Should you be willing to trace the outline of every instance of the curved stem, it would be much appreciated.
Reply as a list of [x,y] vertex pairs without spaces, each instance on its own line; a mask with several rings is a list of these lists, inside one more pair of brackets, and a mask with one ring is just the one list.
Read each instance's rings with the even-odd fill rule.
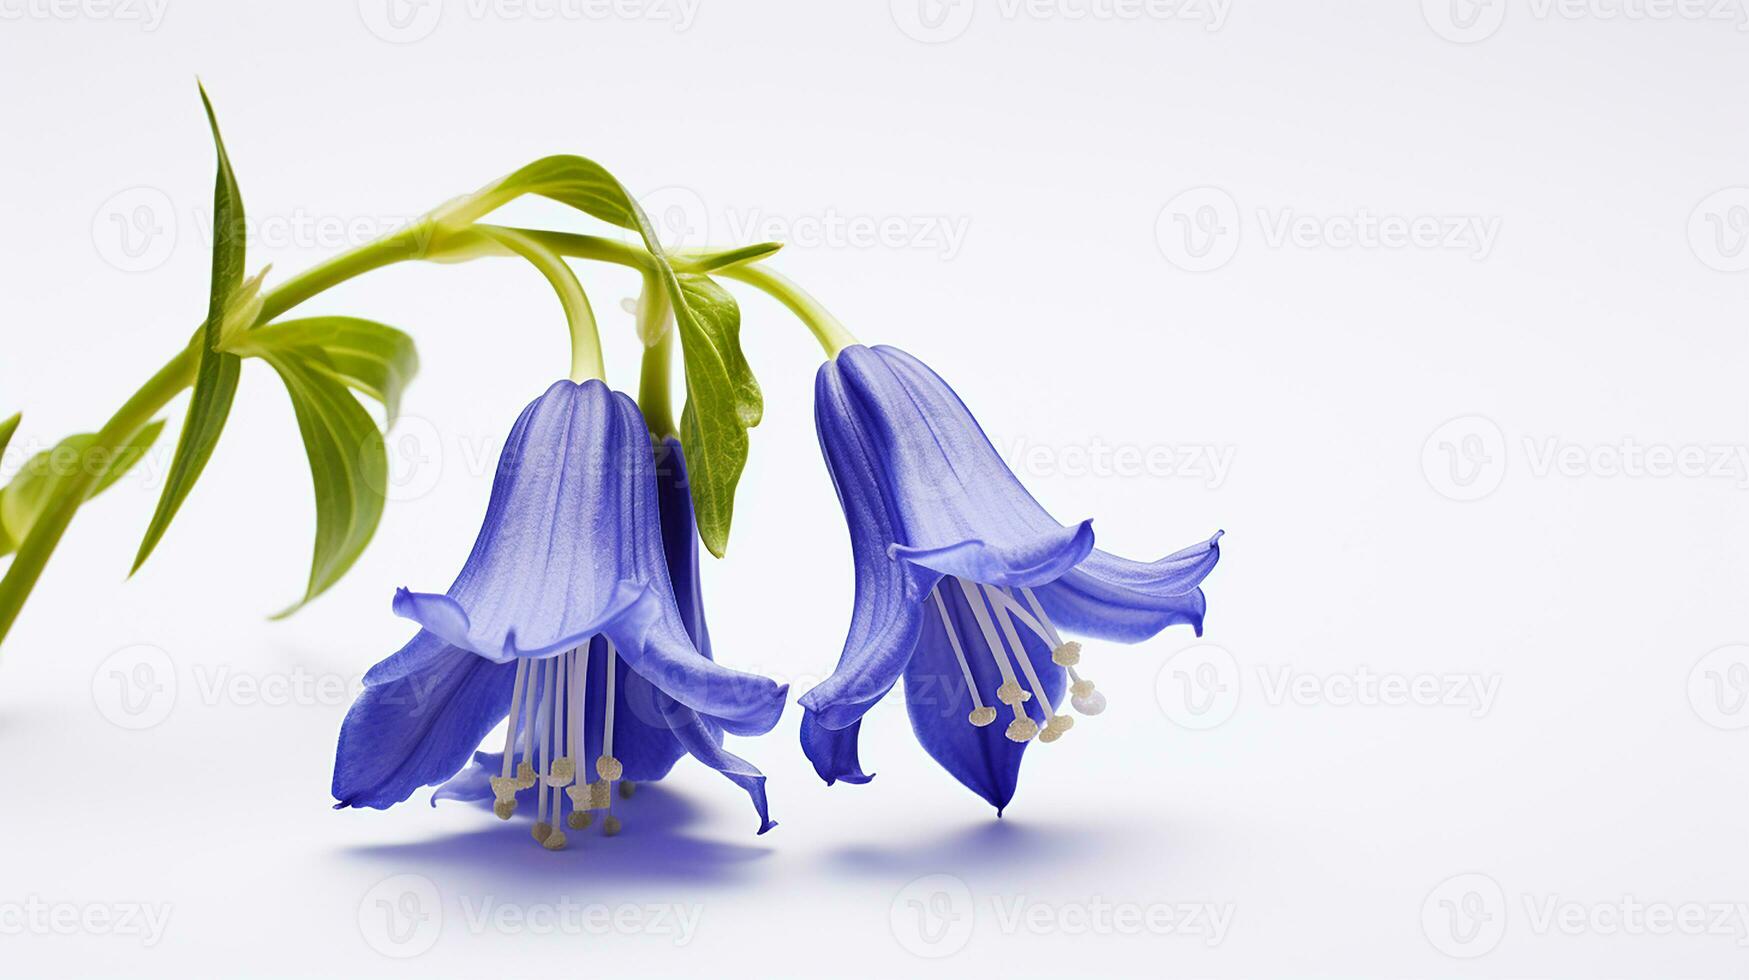
[[776,298],[802,321],[814,335],[829,357],[834,357],[842,348],[860,343],[842,324],[815,299],[795,283],[762,265],[740,265],[717,270],[717,275],[746,283]]
[[678,437],[679,432],[672,414],[671,377],[671,356],[674,345],[674,332],[670,329],[656,343],[646,348],[642,360],[637,402],[652,436],[659,440],[670,437]]
[[163,367],[108,420],[82,455],[81,462],[61,477],[56,486],[56,496],[41,513],[21,543],[0,584],[0,639],[4,638],[79,506],[83,503],[107,468],[98,461],[114,458],[114,452],[147,425],[168,402],[193,383],[199,360],[199,348],[191,344]]

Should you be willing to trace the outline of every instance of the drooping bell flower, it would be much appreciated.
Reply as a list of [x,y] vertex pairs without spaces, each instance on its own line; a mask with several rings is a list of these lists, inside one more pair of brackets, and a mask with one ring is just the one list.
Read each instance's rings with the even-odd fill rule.
[[803,696],[803,749],[825,781],[867,782],[856,752],[862,715],[903,678],[910,722],[922,746],[943,768],[1002,812],[1012,798],[1023,752],[1030,741],[1056,742],[1075,722],[1061,709],[1065,686],[1076,711],[1090,716],[1105,710],[1105,695],[1079,670],[1082,648],[1061,631],[1120,642],[1139,642],[1176,623],[1201,633],[1206,601],[1199,585],[1218,561],[1220,535],[1149,564],[1095,550],[1091,521],[1066,526],[1053,519],[1020,484],[954,391],[926,365],[894,347],[851,345],[821,367],[816,380],[816,430],[849,527],[855,570],[855,599],[848,636],[835,673]]
[[[472,552],[448,594],[397,593],[393,610],[423,627],[403,649],[372,668],[342,727],[332,788],[338,806],[384,808],[405,800],[420,786],[445,784],[435,798],[490,799],[501,819],[531,805],[536,839],[555,851],[567,843],[562,826],[585,828],[596,810],[611,811],[614,782],[657,779],[688,752],[740,784],[753,798],[764,831],[770,828],[760,772],[721,748],[722,732],[753,736],[771,730],[783,710],[786,688],[767,679],[724,668],[711,661],[699,603],[695,538],[678,444],[665,444],[661,477],[644,420],[632,400],[597,381],[557,383],[524,410],[506,442],[482,528]],[[508,719],[501,752],[474,755],[487,735]],[[603,829],[616,833],[620,822],[608,811]],[[474,766],[451,782],[473,755]]]

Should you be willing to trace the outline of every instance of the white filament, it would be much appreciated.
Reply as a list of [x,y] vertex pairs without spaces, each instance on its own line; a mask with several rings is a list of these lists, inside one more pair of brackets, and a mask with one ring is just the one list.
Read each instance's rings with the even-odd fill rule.
[[539,678],[538,669],[532,668],[527,671],[528,677],[527,691],[524,697],[524,705],[522,721],[523,752],[521,761],[533,767],[535,747],[535,740],[534,736],[537,712],[535,701]]
[[507,778],[511,776],[514,768],[514,752],[517,730],[519,726],[527,664],[527,658],[518,658],[514,684],[512,702],[508,718],[501,772],[502,777]]
[[578,763],[578,782],[586,781],[583,774],[586,768],[583,761],[583,733],[584,701],[586,694],[587,654],[587,640],[585,646],[579,649],[584,651],[580,659],[578,650],[574,650],[568,655],[570,659],[570,720],[568,725],[569,743],[569,756]]
[[965,680],[973,702],[976,708],[981,709],[985,707],[981,699],[974,676],[956,631],[950,619],[946,604],[937,587],[931,593],[941,618],[944,628]]
[[[981,593],[971,584],[961,579],[955,578],[970,605],[988,647],[991,651],[1001,675],[1006,683],[1018,683],[1013,670],[1004,652],[1003,644],[992,623]],[[1020,710],[1016,705],[1016,712]]]
[[1033,690],[1039,698],[1047,719],[1054,717],[1056,713],[1014,626],[1008,615],[1009,605],[1001,600],[1008,598],[993,586],[985,585],[984,589],[991,596],[993,608],[998,622],[1020,666]]
[[616,697],[616,672],[617,650],[612,641],[608,640],[604,707],[603,755],[613,757],[615,701]]
[[[541,708],[542,718],[537,720],[540,724],[540,748],[538,776],[550,774],[552,721],[555,691],[555,661],[550,657],[545,663]],[[537,792],[538,807],[536,823],[547,823],[548,805],[548,795],[542,782]]]

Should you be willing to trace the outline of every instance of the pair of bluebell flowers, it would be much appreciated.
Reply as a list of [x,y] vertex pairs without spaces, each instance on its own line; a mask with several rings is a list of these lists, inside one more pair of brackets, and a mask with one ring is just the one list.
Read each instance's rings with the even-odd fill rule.
[[[680,442],[652,437],[634,400],[593,381],[556,383],[524,410],[507,439],[475,548],[446,595],[398,591],[393,609],[422,628],[406,646],[373,668],[342,727],[332,787],[339,806],[387,808],[430,784],[440,798],[489,803],[500,818],[529,813],[535,839],[554,850],[600,815],[608,835],[621,827],[611,808],[636,782],[661,779],[684,754],[721,773],[751,796],[763,833],[772,827],[762,773],[722,747],[724,734],[761,735],[773,729],[785,706],[787,686],[714,663],[700,595],[697,537]],[[802,697],[801,747],[825,782],[867,783],[856,748],[862,717],[902,679],[909,718],[920,744],[945,770],[1000,811],[1011,802],[1026,745],[1059,740],[1074,724],[1063,703],[1088,716],[1104,710],[1106,698],[1080,670],[1081,647],[1063,633],[1134,643],[1179,623],[1201,632],[1206,600],[1199,585],[1218,561],[1220,535],[1148,564],[1096,550],[1090,520],[1066,526],[1053,519],[1023,488],[954,391],[928,367],[897,348],[849,345],[834,353],[816,376],[816,421],[820,443],[849,527],[856,577],[850,629],[835,672]],[[502,723],[502,740],[481,748]]]

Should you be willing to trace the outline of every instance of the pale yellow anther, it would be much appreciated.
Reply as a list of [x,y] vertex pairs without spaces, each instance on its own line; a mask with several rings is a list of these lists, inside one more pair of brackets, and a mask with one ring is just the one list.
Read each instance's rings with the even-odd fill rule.
[[1030,718],[1022,716],[1014,719],[1010,724],[1005,733],[1009,740],[1019,743],[1026,743],[1039,734],[1039,728]]
[[610,814],[605,819],[603,823],[603,832],[605,836],[615,836],[622,830],[622,824],[619,818]]
[[550,851],[556,851],[564,849],[567,843],[567,835],[561,830],[553,829],[545,839],[541,842],[543,847]]
[[635,782],[626,780],[620,782],[618,786],[618,792],[621,799],[629,799],[633,796],[635,789]]
[[574,830],[583,830],[590,826],[594,815],[586,810],[575,810],[567,817],[567,825]]
[[591,797],[590,784],[578,782],[564,790],[570,799],[575,810],[588,810]]
[[1047,721],[1046,728],[1046,733],[1054,733],[1057,737],[1069,730],[1075,725],[1075,720],[1072,716],[1060,714],[1051,716]]
[[516,802],[514,798],[507,800],[500,799],[494,801],[493,808],[494,813],[500,820],[509,820],[514,814],[516,810]]
[[1037,736],[1040,742],[1048,744],[1057,741],[1061,736],[1060,730],[1047,727]]
[[1081,659],[1081,643],[1071,640],[1064,642],[1053,650],[1052,657],[1053,663],[1066,667],[1078,665]]
[[1073,696],[1084,698],[1089,696],[1095,691],[1095,684],[1090,680],[1082,679],[1075,682],[1071,685],[1071,692]]
[[516,777],[495,776],[490,778],[490,784],[497,802],[514,802],[517,791],[523,788]]
[[548,837],[552,834],[554,829],[550,823],[542,822],[537,822],[532,826],[531,831],[532,835],[536,841],[544,844]]
[[971,724],[977,727],[985,727],[993,723],[997,717],[997,710],[991,706],[980,706],[971,711],[968,718]]
[[1013,681],[1004,682],[997,690],[996,697],[1001,703],[1012,706],[1031,699],[1031,694],[1021,688],[1017,682]]
[[519,763],[515,777],[518,789],[526,789],[534,786],[537,779],[537,774],[532,764],[526,761]]
[[550,787],[564,787],[570,785],[576,775],[576,764],[571,758],[562,756],[552,761],[548,774],[542,777],[543,782]]
[[610,804],[609,785],[606,781],[598,781],[590,783],[590,796],[589,809],[607,809]]
[[611,755],[601,755],[596,761],[596,771],[601,780],[612,781],[620,779],[623,773],[623,766],[621,762]]

